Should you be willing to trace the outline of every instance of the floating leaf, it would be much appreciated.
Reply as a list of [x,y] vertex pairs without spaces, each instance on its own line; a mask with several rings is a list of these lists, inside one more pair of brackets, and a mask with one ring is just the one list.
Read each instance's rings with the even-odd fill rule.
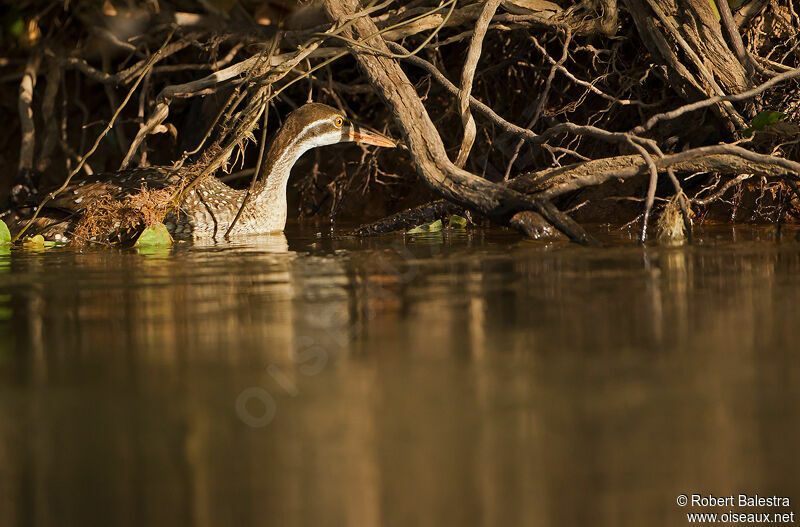
[[4,221],[0,219],[0,245],[5,245],[11,243],[11,235],[8,227]]
[[147,227],[140,235],[136,241],[135,246],[140,247],[163,247],[170,246],[173,240],[163,222],[155,225]]
[[423,233],[438,232],[442,230],[443,226],[441,219],[436,220],[436,221],[418,226],[408,231],[407,230],[407,234],[418,234]]
[[789,115],[778,111],[767,110],[759,113],[753,120],[750,127],[749,127],[742,132],[745,137],[750,137],[754,131],[760,131],[770,125],[787,119]]
[[466,218],[456,215],[451,215],[448,220],[448,228],[453,229],[461,229],[466,228],[468,222]]
[[27,237],[22,240],[22,245],[24,249],[35,251],[42,251],[46,248],[47,244],[44,238],[40,233],[36,235],[31,237]]

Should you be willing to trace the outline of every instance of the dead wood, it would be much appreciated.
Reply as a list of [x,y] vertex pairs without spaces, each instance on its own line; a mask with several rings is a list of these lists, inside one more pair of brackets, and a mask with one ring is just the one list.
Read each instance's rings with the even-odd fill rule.
[[[348,42],[348,46],[372,84],[390,107],[394,117],[402,129],[410,152],[419,174],[428,185],[444,197],[467,208],[474,209],[496,220],[507,221],[516,213],[527,210],[535,210],[572,239],[581,243],[597,244],[580,226],[545,200],[528,199],[513,191],[491,183],[457,167],[448,158],[441,140],[426,110],[405,74],[394,59],[366,53],[363,48]],[[368,45],[386,54],[390,53],[384,41],[379,37],[369,38],[379,31],[368,15],[354,21],[350,35],[365,40]],[[357,0],[324,0],[323,4],[333,20],[340,20],[360,10]]]
[[446,215],[458,213],[462,208],[446,200],[439,200],[404,211],[400,212],[377,221],[360,226],[349,233],[349,235],[358,236],[371,236],[398,231],[404,231],[419,225],[431,222]]
[[[684,99],[692,101],[702,98],[738,93],[750,87],[751,83],[743,66],[724,41],[720,26],[708,1],[704,0],[688,0],[679,4],[674,0],[624,0],[633,18],[640,36],[653,57],[664,64],[672,85]],[[731,104],[723,102],[715,106],[719,115],[729,121],[729,131],[746,127],[745,120]]]
[[[578,189],[600,184],[615,179],[624,179],[648,173],[647,162],[639,155],[627,155],[601,159],[563,167],[547,169],[534,173],[523,174],[512,180],[510,186],[518,191],[550,198],[561,196]],[[653,160],[659,171],[666,171],[667,166],[679,173],[688,174],[703,172],[710,172],[733,176],[744,173],[768,177],[790,177],[794,179],[800,177],[800,164],[786,160],[780,160],[730,145],[707,146],[676,154],[669,154]]]
[[[285,110],[314,99],[336,105],[376,128],[401,130],[409,151],[343,160],[317,155],[313,170],[296,184],[298,207],[315,215],[344,206],[352,214],[388,217],[356,231],[364,234],[407,228],[464,207],[537,238],[551,222],[577,240],[589,240],[584,230],[557,208],[588,188],[645,175],[640,195],[608,195],[608,199],[641,203],[641,237],[646,240],[649,217],[666,201],[678,205],[687,226],[693,209],[728,204],[731,190],[758,186],[760,208],[783,208],[800,167],[800,42],[797,9],[784,3],[748,0],[737,10],[721,6],[719,20],[706,0],[587,0],[572,5],[544,0],[485,0],[471,4],[453,0],[400,2],[356,0],[316,2],[293,14],[294,2],[266,2],[288,17],[280,28],[272,11],[251,12],[252,20],[240,17],[250,4],[231,11],[206,2],[189,14],[162,0],[159,7],[128,8],[113,0],[102,5],[76,4],[74,17],[55,2],[25,5],[20,11],[27,32],[16,40],[4,33],[7,55],[0,59],[5,69],[0,84],[17,104],[6,116],[14,124],[0,142],[20,158],[0,158],[14,173],[22,170],[11,204],[37,194],[34,175],[41,171],[57,185],[81,172],[93,173],[152,163],[189,168],[185,188],[216,170],[238,165],[252,174],[258,151],[247,147],[265,110],[278,116],[259,135],[266,137]],[[425,194],[417,188],[419,180],[445,200],[392,215],[398,197]],[[773,112],[777,120],[747,140],[755,114]],[[140,24],[138,32],[117,34],[122,19]],[[584,218],[595,204],[582,200]],[[787,222],[800,214],[791,206]]]

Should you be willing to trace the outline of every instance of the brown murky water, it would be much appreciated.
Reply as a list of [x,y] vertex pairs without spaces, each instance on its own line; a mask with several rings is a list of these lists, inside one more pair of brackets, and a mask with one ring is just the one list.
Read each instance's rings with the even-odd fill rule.
[[525,241],[509,233],[480,231],[416,237],[391,236],[368,240],[320,238],[314,229],[294,227],[284,236],[249,240],[246,245],[184,246],[156,252],[51,250],[0,255],[0,526],[124,526],[233,525],[304,526],[685,525],[687,508],[676,506],[677,495],[759,493],[800,499],[800,403],[800,245],[792,236],[777,244],[766,231],[721,229],[701,234],[698,245],[687,248],[644,248],[615,236],[615,246],[596,250]]

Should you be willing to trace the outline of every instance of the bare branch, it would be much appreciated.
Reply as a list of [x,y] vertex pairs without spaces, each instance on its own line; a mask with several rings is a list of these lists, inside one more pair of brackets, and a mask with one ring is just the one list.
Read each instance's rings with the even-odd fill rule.
[[[584,243],[596,243],[582,228],[546,201],[536,200],[530,201],[522,195],[491,183],[459,168],[449,161],[441,140],[428,114],[405,74],[394,59],[365,53],[361,47],[347,44],[372,84],[383,96],[390,107],[397,122],[402,128],[419,174],[428,185],[451,201],[479,211],[496,220],[507,217],[523,210],[536,210],[574,240]],[[332,18],[337,19],[358,11],[358,0],[324,0],[323,4]],[[367,37],[377,34],[377,29],[369,17],[363,17],[354,22],[353,29],[358,36]],[[382,38],[376,37],[366,42],[372,47],[388,53],[387,47]]]
[[20,119],[21,137],[21,141],[19,161],[19,171],[31,169],[33,166],[35,143],[35,128],[32,105],[33,99],[33,94],[35,87],[39,68],[41,61],[41,55],[35,52],[26,63],[21,83],[20,81],[18,100],[18,110]]
[[[674,154],[668,154],[653,160],[659,172],[671,166],[676,171],[685,173],[706,172],[717,172],[734,176],[743,173],[752,173],[772,177],[789,177],[800,180],[800,163],[768,155],[755,153],[735,145],[724,144],[696,148]],[[584,187],[601,184],[614,179],[624,179],[647,173],[647,164],[639,155],[632,155],[600,159],[570,166],[548,169],[538,172],[519,175],[510,182],[510,187],[521,192],[528,193],[551,199]]]
[[467,54],[462,73],[462,79],[459,100],[459,107],[464,133],[461,145],[455,163],[460,168],[464,167],[475,139],[476,131],[476,125],[469,108],[470,97],[472,90],[473,80],[482,49],[483,40],[490,21],[502,0],[487,0],[476,23],[473,36]]

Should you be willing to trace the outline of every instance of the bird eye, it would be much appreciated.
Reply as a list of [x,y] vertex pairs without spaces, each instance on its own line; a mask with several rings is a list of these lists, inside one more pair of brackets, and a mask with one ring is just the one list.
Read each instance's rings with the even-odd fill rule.
[[334,125],[338,128],[342,126],[343,124],[343,119],[340,117],[336,117],[334,120]]

